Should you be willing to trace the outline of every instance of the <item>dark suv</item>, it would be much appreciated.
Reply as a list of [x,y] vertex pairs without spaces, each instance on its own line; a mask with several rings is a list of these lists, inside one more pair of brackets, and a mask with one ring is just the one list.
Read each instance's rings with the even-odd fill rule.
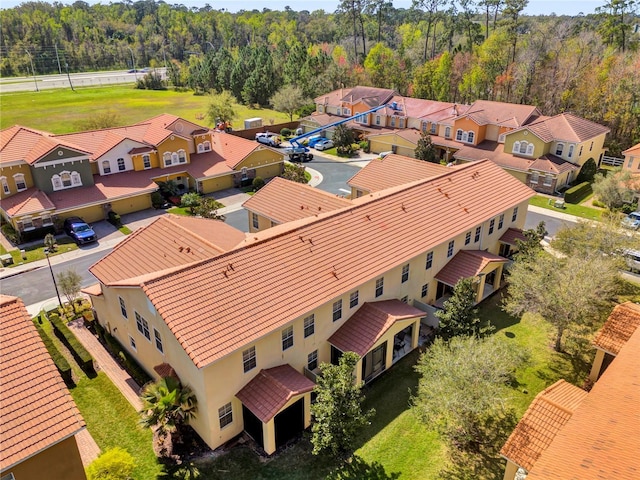
[[79,217],[70,217],[64,220],[64,232],[75,241],[78,245],[97,241],[97,236],[93,229],[83,220]]

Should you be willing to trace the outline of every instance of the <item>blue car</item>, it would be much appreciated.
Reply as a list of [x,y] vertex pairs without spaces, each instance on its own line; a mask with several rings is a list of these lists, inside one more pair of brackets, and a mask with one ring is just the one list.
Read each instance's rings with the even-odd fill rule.
[[640,229],[640,212],[633,212],[628,215],[622,220],[622,226],[626,228],[637,230]]
[[66,234],[74,240],[76,244],[80,245],[97,241],[97,236],[93,229],[83,220],[79,217],[70,217],[64,220],[64,230]]

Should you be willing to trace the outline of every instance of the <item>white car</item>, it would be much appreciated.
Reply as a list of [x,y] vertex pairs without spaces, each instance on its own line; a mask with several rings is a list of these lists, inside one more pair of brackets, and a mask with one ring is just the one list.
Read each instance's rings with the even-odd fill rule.
[[333,141],[329,139],[324,139],[315,143],[314,148],[321,151],[332,148],[334,145]]
[[622,227],[637,230],[640,228],[640,212],[632,212],[625,217],[622,221]]
[[256,133],[255,136],[256,141],[260,143],[274,147],[279,147],[281,142],[280,138],[277,134],[268,132],[262,133]]

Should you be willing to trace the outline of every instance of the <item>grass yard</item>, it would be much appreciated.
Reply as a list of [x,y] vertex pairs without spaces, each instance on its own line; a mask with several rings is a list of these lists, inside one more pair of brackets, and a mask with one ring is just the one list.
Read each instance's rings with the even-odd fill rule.
[[[206,114],[208,100],[207,96],[196,96],[191,92],[159,91],[139,90],[129,86],[75,88],[76,92],[65,89],[44,90],[39,92],[23,92],[0,95],[2,113],[0,120],[0,128],[2,129],[18,124],[59,134],[78,131],[77,123],[89,118],[96,112],[113,112],[117,114],[121,125],[135,123],[163,113],[169,113],[203,125],[207,124],[207,119],[199,120],[195,117]],[[267,109],[252,109],[243,105],[234,105],[237,116],[232,126],[237,129],[243,129],[243,118],[261,117],[267,126],[272,118],[275,123],[288,122],[289,118],[287,114]]]
[[[37,246],[25,247],[25,253],[26,259],[23,259],[21,255],[20,249],[14,249],[9,252],[13,258],[13,264],[8,266],[11,267],[20,264],[28,263],[45,259],[46,257],[44,253],[44,245],[35,245]],[[65,236],[57,239],[56,240],[58,246],[55,253],[53,253],[50,257],[78,249],[78,247],[71,238]],[[0,255],[6,253],[5,251],[0,251]],[[0,246],[3,250],[5,249]]]
[[537,195],[530,199],[529,204],[535,206],[568,214],[591,220],[600,220],[601,217],[605,210],[597,208],[565,203],[565,208],[560,209],[553,206],[553,204],[549,204],[549,198],[541,195]]

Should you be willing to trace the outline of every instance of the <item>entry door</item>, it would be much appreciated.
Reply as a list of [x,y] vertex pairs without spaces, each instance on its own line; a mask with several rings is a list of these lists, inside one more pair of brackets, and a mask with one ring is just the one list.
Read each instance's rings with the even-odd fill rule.
[[300,398],[300,399],[283,411],[276,415],[274,420],[275,428],[275,432],[276,448],[279,448],[303,431],[304,427],[304,398]]
[[377,347],[366,355],[363,359],[362,368],[362,377],[365,382],[385,370],[386,366],[386,358],[387,342],[384,342],[383,344]]
[[255,416],[247,407],[243,405],[243,414],[244,430],[258,443],[261,448],[264,448],[263,430],[263,426],[262,421]]

